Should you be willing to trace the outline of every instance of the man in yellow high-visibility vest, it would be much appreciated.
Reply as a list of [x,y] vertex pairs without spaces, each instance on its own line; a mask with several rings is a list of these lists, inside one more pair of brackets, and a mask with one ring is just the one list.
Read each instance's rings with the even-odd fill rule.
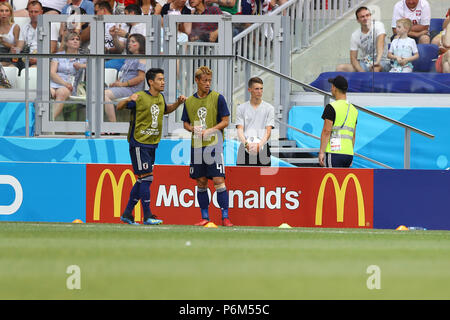
[[357,109],[353,105],[347,101],[346,93],[348,88],[348,81],[342,76],[339,75],[334,78],[328,80],[331,84],[331,93],[336,100],[326,106],[322,115],[322,119],[324,119],[324,125],[322,129],[319,156],[319,162],[322,167],[350,167],[352,163],[353,159],[356,128],[358,113]]

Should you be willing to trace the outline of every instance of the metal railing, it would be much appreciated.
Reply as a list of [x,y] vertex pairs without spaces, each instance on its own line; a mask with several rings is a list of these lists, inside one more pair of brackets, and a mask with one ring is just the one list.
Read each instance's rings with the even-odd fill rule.
[[[290,53],[295,52],[310,45],[312,40],[330,25],[335,23],[344,16],[368,0],[290,0],[265,15],[259,16],[261,21],[250,25],[238,34],[233,37],[233,52],[253,61],[268,67],[279,68],[276,64],[274,57],[280,54],[277,48],[274,44],[281,39],[290,41]],[[244,68],[240,60],[235,61],[234,88],[235,92],[245,87],[245,78],[241,76]],[[277,33],[275,34],[270,22],[263,19],[268,16],[270,17],[279,16],[286,16],[289,22]],[[290,63],[290,61],[282,61],[282,63]],[[284,35],[288,32],[289,36]]]
[[[414,132],[428,138],[433,139],[434,135],[394,119],[388,117],[364,107],[353,104],[357,109],[380,119],[405,129],[404,140],[404,168],[409,170],[410,166],[411,138],[411,132]],[[333,97],[329,93],[299,81],[281,73],[275,71],[241,56],[235,56],[239,59],[264,71],[272,74],[285,80],[321,95],[324,97],[324,106],[328,104]],[[390,167],[377,161],[361,155],[358,156],[377,164],[388,168]],[[296,128],[295,130],[301,133],[305,134],[306,132]],[[321,139],[308,133],[307,135],[320,140]],[[288,126],[292,129],[296,127]],[[280,122],[284,125],[287,123]],[[288,113],[288,110],[284,111]]]

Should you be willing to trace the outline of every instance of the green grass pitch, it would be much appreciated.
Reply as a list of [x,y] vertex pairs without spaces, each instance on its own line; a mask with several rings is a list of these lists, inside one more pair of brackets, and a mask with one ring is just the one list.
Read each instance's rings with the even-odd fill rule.
[[[165,300],[259,299],[450,299],[450,231],[410,231],[303,228],[282,229],[267,227],[241,227],[209,229],[200,227],[167,225],[153,226],[131,226],[127,225],[0,222],[0,299],[161,299]],[[66,271],[71,265],[79,266],[80,289],[69,289],[67,284],[74,274]],[[368,289],[368,283],[377,276],[379,288]],[[379,273],[370,272],[369,266],[377,266]]]

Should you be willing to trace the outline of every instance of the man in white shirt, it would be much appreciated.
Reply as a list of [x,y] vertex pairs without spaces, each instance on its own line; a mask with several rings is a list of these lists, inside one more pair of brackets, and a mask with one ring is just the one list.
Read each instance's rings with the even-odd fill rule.
[[[337,66],[336,71],[343,72],[387,72],[390,68],[390,64],[387,58],[386,32],[383,23],[379,21],[373,21],[372,18],[371,13],[367,7],[359,7],[355,13],[357,20],[361,27],[353,32],[351,36],[350,49],[350,64],[341,64]],[[358,53],[360,54],[358,58]]]
[[252,77],[248,83],[248,89],[251,96],[250,100],[238,106],[236,117],[236,124],[238,137],[241,142],[237,158],[237,165],[246,166],[271,166],[271,155],[269,147],[267,143],[271,135],[271,131],[274,126],[274,107],[270,104],[262,100],[263,90],[263,81],[257,77]]
[[[34,0],[28,2],[27,9],[29,16],[30,22],[21,28],[21,34],[19,40],[19,45],[21,52],[28,53],[37,53],[37,30],[38,16],[43,14],[43,8],[40,2]],[[37,58],[29,58],[29,66],[35,66],[37,62]]]
[[396,34],[396,29],[395,29],[397,20],[404,18],[410,19],[412,23],[412,27],[409,33],[408,32],[408,37],[415,39],[416,43],[425,44],[430,43],[429,27],[431,18],[431,11],[429,2],[426,0],[400,0],[394,5],[392,21],[392,28],[395,38]]

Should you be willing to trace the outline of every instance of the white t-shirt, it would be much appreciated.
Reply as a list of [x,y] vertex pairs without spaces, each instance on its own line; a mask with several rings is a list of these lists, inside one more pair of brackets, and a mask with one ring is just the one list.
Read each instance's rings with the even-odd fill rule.
[[247,140],[252,137],[257,137],[260,141],[264,136],[266,131],[266,127],[270,126],[274,127],[274,107],[270,104],[264,101],[255,109],[250,103],[250,101],[246,102],[238,106],[236,116],[236,120],[235,124],[244,126],[244,134]]
[[[417,53],[418,53],[418,49],[415,40],[409,37],[405,37],[407,38],[398,38],[393,40],[389,49],[389,53],[390,52],[396,56],[398,56],[404,58],[408,58],[412,56]],[[412,69],[413,67],[412,63],[410,61],[406,66]],[[394,63],[394,67],[398,67],[398,63],[396,60]]]
[[20,36],[19,40],[23,40],[27,46],[29,46],[30,50],[29,53],[37,52],[37,29],[34,29],[30,22],[21,28],[20,32]]
[[47,7],[50,8],[55,9],[61,12],[61,11],[66,4],[67,4],[67,0],[40,0],[40,4],[41,3],[43,7]]
[[[379,21],[375,21],[374,28],[371,27],[369,31],[366,33],[361,32],[361,28],[359,28],[352,33],[350,47],[350,51],[359,51],[359,59],[367,59],[369,56],[371,60],[374,52],[376,60],[376,39],[379,35],[386,34],[385,28],[383,23]],[[387,53],[386,38],[383,52],[382,59],[386,58]]]
[[[128,30],[128,26],[124,23],[105,23],[104,27],[105,31],[105,47],[109,49],[110,48],[114,47],[114,43],[112,35],[110,34],[110,30],[111,28],[116,26],[117,28],[120,24],[120,28]],[[127,39],[125,38],[119,37],[119,41],[126,42]]]
[[414,10],[410,10],[406,5],[405,0],[401,0],[394,5],[392,21],[392,28],[396,28],[396,21],[402,18],[407,18],[411,20],[413,25],[419,24],[420,25],[430,25],[431,15],[431,11],[429,3],[427,0],[419,0],[418,4]]

